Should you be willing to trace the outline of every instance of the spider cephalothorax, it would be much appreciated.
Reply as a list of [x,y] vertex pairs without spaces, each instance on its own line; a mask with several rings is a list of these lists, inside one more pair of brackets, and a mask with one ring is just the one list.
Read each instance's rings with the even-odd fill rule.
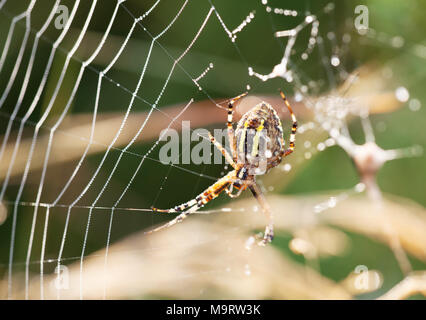
[[[284,94],[280,91],[281,96],[289,111],[293,122],[290,138],[289,148],[285,150],[285,146],[281,121],[272,106],[265,102],[260,103],[244,114],[238,123],[235,136],[232,124],[234,103],[247,94],[245,93],[232,99],[228,106],[228,136],[231,148],[231,154],[209,133],[210,140],[221,152],[227,161],[234,169],[215,183],[194,199],[170,209],[166,210],[153,208],[154,212],[180,213],[176,218],[166,224],[148,232],[149,233],[174,225],[196,211],[224,191],[232,198],[237,197],[248,187],[259,203],[268,220],[268,224],[263,237],[259,244],[264,245],[273,239],[273,220],[271,210],[255,180],[256,175],[264,174],[270,169],[278,165],[284,157],[293,152],[297,123],[296,118]],[[234,188],[239,191],[232,193]]]

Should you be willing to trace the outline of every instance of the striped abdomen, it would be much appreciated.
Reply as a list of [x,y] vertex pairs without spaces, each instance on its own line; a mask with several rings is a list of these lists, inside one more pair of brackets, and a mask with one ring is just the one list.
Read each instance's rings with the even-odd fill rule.
[[262,102],[254,107],[244,115],[238,123],[236,131],[237,146],[238,159],[240,163],[243,163],[251,167],[258,167],[261,160],[265,160],[279,154],[284,146],[283,132],[280,120],[276,112],[269,104]]

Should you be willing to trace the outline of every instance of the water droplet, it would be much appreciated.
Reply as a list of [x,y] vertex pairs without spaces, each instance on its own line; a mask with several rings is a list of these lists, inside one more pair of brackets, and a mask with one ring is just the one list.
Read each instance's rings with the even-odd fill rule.
[[409,103],[409,107],[411,111],[416,111],[420,110],[421,106],[421,102],[417,99],[411,99]]
[[335,4],[331,2],[329,3],[328,3],[324,9],[327,13],[331,11],[335,8]]
[[396,36],[392,38],[391,42],[392,46],[396,47],[397,48],[401,48],[404,44],[404,39],[400,36]]
[[285,76],[285,77],[287,81],[288,83],[289,81],[289,83],[293,81],[293,77],[291,73],[289,72],[287,72]]
[[321,142],[322,143],[318,143],[317,148],[318,151],[322,151],[325,150],[325,144]]
[[350,34],[344,34],[343,39],[342,39],[344,43],[349,43],[351,41],[351,37]]
[[335,145],[335,140],[331,138],[330,138],[325,141],[325,145],[328,147]]
[[313,16],[310,15],[306,17],[305,20],[307,23],[311,23],[314,19]]
[[331,129],[330,133],[331,137],[335,138],[339,137],[340,133],[338,129],[336,128],[332,128],[334,129]]
[[287,163],[283,166],[283,170],[287,172],[289,172],[290,171],[292,167],[291,164]]
[[328,207],[332,208],[336,206],[337,202],[337,198],[335,197],[330,197],[328,201]]
[[360,193],[364,191],[365,189],[365,184],[363,183],[358,183],[355,187],[355,191],[358,193]]
[[409,97],[409,93],[407,89],[404,87],[398,87],[395,91],[395,95],[396,97],[399,101],[404,102],[408,101]]
[[296,102],[299,102],[303,100],[303,96],[300,92],[296,92],[295,95],[294,99],[295,99]]
[[340,60],[338,56],[332,56],[331,61],[331,65],[336,67],[340,65]]

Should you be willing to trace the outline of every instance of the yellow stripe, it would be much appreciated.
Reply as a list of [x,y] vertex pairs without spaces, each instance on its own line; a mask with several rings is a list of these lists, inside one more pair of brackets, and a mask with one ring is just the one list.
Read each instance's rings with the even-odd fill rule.
[[246,169],[242,169],[240,172],[240,175],[239,173],[238,178],[242,179],[244,175],[244,170]]
[[259,143],[260,133],[263,129],[264,128],[263,123],[264,125],[264,118],[263,120],[262,118],[261,123],[257,129],[256,135],[255,135],[253,143],[252,153],[252,157],[255,157],[257,155],[258,151],[258,147]]
[[244,151],[244,146],[246,137],[246,133],[248,125],[248,121],[247,120],[244,124],[244,128],[242,133],[241,134],[239,145],[239,150],[242,154]]

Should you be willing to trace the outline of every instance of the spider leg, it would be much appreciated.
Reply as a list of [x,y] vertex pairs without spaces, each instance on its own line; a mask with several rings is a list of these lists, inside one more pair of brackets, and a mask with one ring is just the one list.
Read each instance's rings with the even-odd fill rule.
[[189,209],[185,211],[172,220],[167,223],[160,226],[152,230],[145,232],[145,234],[150,234],[166,228],[168,228],[182,221],[191,214],[197,211],[200,207],[198,203],[197,204],[197,205],[192,207]]
[[253,183],[249,185],[249,189],[250,189],[253,195],[259,203],[268,221],[268,225],[266,226],[264,236],[262,240],[258,243],[259,245],[263,246],[272,241],[274,234],[273,216],[270,207],[265,198],[261,190],[255,182],[253,182]]
[[234,198],[235,197],[232,193],[234,186],[233,182],[232,184],[230,184],[228,188],[225,189],[225,191],[230,198]]
[[235,169],[236,169],[236,165],[231,156],[228,152],[214,137],[210,132],[208,132],[210,140],[215,147],[220,151],[225,158],[228,163]]
[[233,123],[233,111],[234,103],[238,101],[240,99],[248,94],[248,92],[246,92],[232,99],[228,105],[228,111],[227,126],[228,138],[231,150],[231,152],[233,159],[236,164],[237,161],[237,152],[236,139],[234,134],[234,130],[232,125]]
[[165,228],[168,228],[180,222],[185,219],[188,215],[195,213],[199,209],[209,202],[214,199],[224,190],[230,185],[235,177],[235,170],[229,173],[225,176],[220,179],[215,183],[197,196],[196,198],[189,201],[185,203],[175,207],[171,209],[162,209],[152,208],[153,212],[169,213],[173,213],[182,212],[176,218],[163,225],[156,228],[150,231],[145,232],[147,235]]
[[232,192],[234,187],[234,183],[231,183],[228,188],[225,189],[225,191],[230,198],[236,198],[240,196],[243,190],[244,191],[246,188],[246,186],[239,188],[239,189],[236,194],[232,194]]
[[292,120],[293,124],[292,125],[291,132],[289,140],[289,148],[287,149],[284,148],[285,142],[284,144],[284,140],[283,136],[281,139],[282,143],[282,149],[279,154],[272,157],[268,159],[268,170],[276,165],[277,162],[280,163],[282,159],[282,158],[287,156],[293,152],[295,148],[295,137],[297,129],[298,123],[297,125],[297,120],[289,103],[284,93],[280,90],[280,94],[284,101],[290,113]]
[[159,209],[154,207],[150,208],[155,212],[166,213],[177,213],[182,212],[196,205],[200,199],[201,194],[195,198],[189,201],[169,209]]
[[290,154],[294,151],[295,145],[295,138],[297,127],[298,126],[296,117],[284,93],[280,90],[280,94],[290,113],[292,121],[293,122],[290,136],[289,141],[289,148],[287,149],[283,149],[283,150],[279,156],[284,157]]

